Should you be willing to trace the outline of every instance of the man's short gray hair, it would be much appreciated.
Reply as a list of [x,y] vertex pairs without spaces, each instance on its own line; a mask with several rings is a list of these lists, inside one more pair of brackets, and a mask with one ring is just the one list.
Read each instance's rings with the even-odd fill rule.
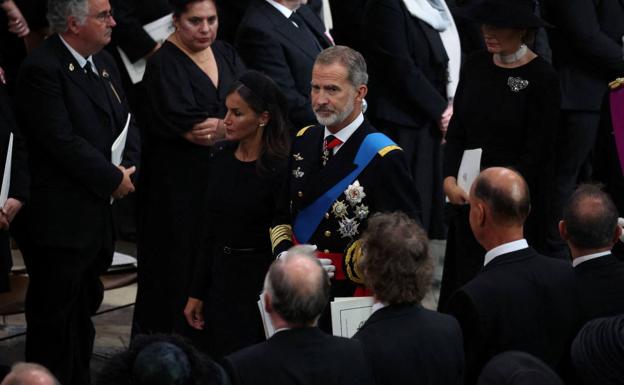
[[62,33],[68,31],[68,25],[67,20],[69,16],[75,16],[80,24],[84,24],[89,11],[89,0],[48,0],[48,6],[47,19],[52,33]]
[[347,69],[349,82],[355,87],[368,84],[368,75],[366,62],[361,54],[357,51],[349,47],[337,45],[323,50],[317,57],[314,64],[329,65],[336,63],[343,65]]
[[[309,246],[301,245],[292,248],[282,257],[274,262],[271,266],[265,280],[265,291],[271,296],[273,309],[290,325],[306,326],[313,324],[324,310],[329,300],[330,292],[330,285],[329,278],[316,257],[313,249]],[[318,267],[317,273],[309,275],[309,279],[293,279],[287,272],[285,266],[297,259],[306,259]]]

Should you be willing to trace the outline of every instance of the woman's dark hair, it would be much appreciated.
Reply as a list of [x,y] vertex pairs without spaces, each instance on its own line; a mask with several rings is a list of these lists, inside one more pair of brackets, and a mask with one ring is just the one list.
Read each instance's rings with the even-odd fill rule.
[[[173,12],[173,16],[177,18],[183,13],[187,10],[187,6],[192,3],[196,2],[207,1],[205,0],[169,0],[170,5],[172,6]],[[211,2],[215,5],[216,8],[216,4],[215,0],[207,0]]]
[[134,338],[128,350],[117,354],[107,361],[95,381],[95,385],[224,385],[229,383],[224,370],[219,365],[197,350],[182,338],[174,335],[140,335]]
[[287,102],[285,97],[273,80],[258,71],[250,70],[243,73],[228,91],[228,95],[236,92],[255,113],[260,114],[266,111],[271,117],[264,128],[262,139],[262,147],[256,163],[260,174],[272,173],[274,161],[288,157],[290,146],[289,138],[290,124],[287,113]]

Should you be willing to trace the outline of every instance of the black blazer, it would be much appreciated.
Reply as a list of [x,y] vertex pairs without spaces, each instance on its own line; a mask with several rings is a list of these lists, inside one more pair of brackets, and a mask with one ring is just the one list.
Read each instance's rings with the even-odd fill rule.
[[581,319],[584,323],[592,319],[597,318],[607,317],[624,314],[624,262],[619,261],[612,255],[609,255],[583,262],[574,268],[574,270],[577,282]]
[[[42,247],[62,247],[77,251],[99,249],[102,245],[102,234],[110,233],[111,219],[110,196],[122,181],[122,174],[111,162],[111,145],[122,129],[127,117],[128,109],[119,78],[119,73],[111,56],[104,51],[92,56],[100,77],[100,88],[95,87],[56,34],[49,38],[24,61],[18,79],[17,101],[19,122],[26,138],[32,182],[30,203],[25,206],[26,231],[27,241]],[[139,167],[139,133],[135,126],[131,124],[122,165]]]
[[461,330],[458,323],[453,317],[428,310],[419,305],[393,305],[381,309],[372,314],[353,338],[361,341],[377,385],[410,385],[414,384],[441,385],[462,384],[464,372],[464,356]]
[[492,261],[471,281],[455,293],[450,299],[444,311],[456,317],[462,327],[466,357],[466,384],[474,384],[483,366],[496,354],[509,350],[518,350],[527,352],[539,358],[555,369],[564,361],[571,341],[578,329],[578,315],[575,291],[574,273],[569,262],[541,256],[532,247],[499,256]]
[[[235,46],[246,65],[250,68],[261,71],[273,79],[285,94],[289,103],[290,118],[295,127],[302,127],[316,122],[310,103],[311,77],[314,61],[319,51],[318,47],[312,44],[306,36],[306,32],[296,26],[273,6],[264,0],[258,0],[248,8],[238,28]],[[309,30],[314,34],[322,48],[330,47],[332,43],[324,34],[325,30],[324,25],[308,6],[303,5],[296,11],[306,23]]]
[[372,117],[410,127],[419,127],[426,123],[439,121],[448,103],[446,99],[447,69],[448,58],[438,32],[424,22],[412,16],[401,0],[370,0],[366,6],[364,17],[365,56],[369,65],[370,80],[369,113]]
[[368,385],[373,383],[372,377],[359,341],[328,335],[316,327],[291,329],[279,332],[266,341],[239,351],[225,358],[224,367],[229,374],[234,385],[267,385]]
[[160,18],[170,13],[172,8],[168,0],[111,0],[111,5],[115,12],[114,16],[117,24],[112,33],[112,46],[118,46],[127,54],[129,59],[134,62],[142,58],[152,50],[157,44],[144,29],[143,26]]
[[599,111],[603,96],[607,89],[608,82],[624,74],[624,61],[622,49],[622,38],[624,31],[624,0],[542,0],[543,16],[556,27],[548,29],[553,55],[553,65],[559,72],[562,94],[562,108],[568,110]]

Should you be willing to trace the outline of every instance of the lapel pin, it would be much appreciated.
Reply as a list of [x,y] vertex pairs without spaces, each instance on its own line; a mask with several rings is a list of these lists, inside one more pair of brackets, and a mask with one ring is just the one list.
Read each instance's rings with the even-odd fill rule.
[[103,70],[102,71],[102,77],[107,79],[109,78],[109,74],[107,70],[105,69]]
[[295,153],[294,155],[293,153],[293,158],[297,161],[302,161],[303,159],[303,158],[300,153]]
[[73,63],[69,63],[69,67],[68,65],[69,71],[73,72],[75,69],[75,67]]

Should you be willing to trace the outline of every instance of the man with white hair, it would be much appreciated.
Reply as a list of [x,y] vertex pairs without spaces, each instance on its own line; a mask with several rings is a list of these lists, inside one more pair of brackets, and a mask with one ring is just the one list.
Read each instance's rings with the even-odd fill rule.
[[31,363],[16,363],[12,368],[10,372],[0,384],[1,385],[59,385],[59,383],[49,370],[40,365]]
[[31,176],[31,199],[21,212],[23,221],[18,240],[23,253],[30,280],[26,301],[26,361],[39,363],[50,369],[64,385],[90,384],[89,367],[95,332],[91,318],[102,302],[103,288],[98,276],[106,271],[112,260],[114,240],[110,198],[119,199],[134,191],[132,176],[138,165],[138,131],[131,124],[121,166],[111,164],[111,146],[124,127],[129,111],[114,60],[101,49],[109,43],[115,23],[108,0],[50,0],[48,4],[48,18],[52,35],[24,61],[17,82],[17,115],[27,143]]

